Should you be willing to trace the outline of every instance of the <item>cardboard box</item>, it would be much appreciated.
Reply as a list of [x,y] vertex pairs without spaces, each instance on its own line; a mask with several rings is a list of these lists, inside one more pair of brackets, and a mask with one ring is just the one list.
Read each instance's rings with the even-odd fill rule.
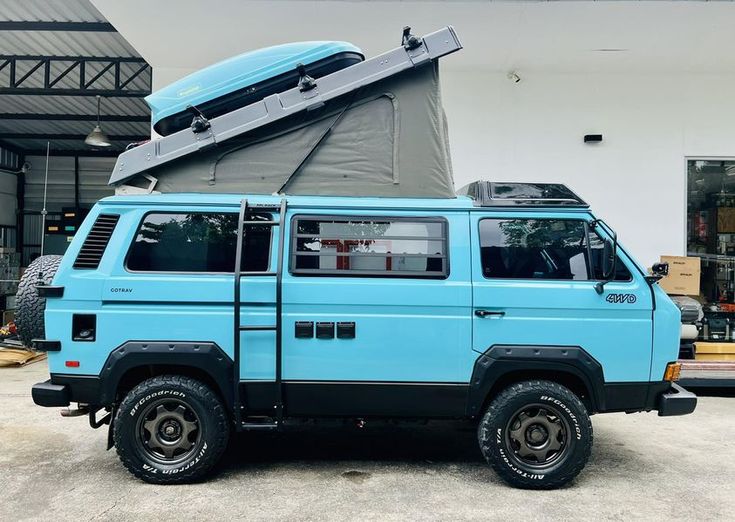
[[658,282],[667,294],[697,296],[700,292],[700,284],[701,262],[700,258],[696,257],[674,256],[661,256],[661,262],[667,262],[669,265],[669,274]]
[[701,342],[695,342],[696,352],[695,359],[702,361],[735,361],[735,343],[723,343]]
[[723,207],[717,208],[717,233],[735,233],[735,208]]

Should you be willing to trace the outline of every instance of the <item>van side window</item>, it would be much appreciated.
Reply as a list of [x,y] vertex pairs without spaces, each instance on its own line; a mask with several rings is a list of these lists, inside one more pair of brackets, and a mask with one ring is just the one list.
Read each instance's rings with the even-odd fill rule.
[[[233,273],[234,269],[238,217],[237,213],[149,213],[144,217],[129,252],[126,264],[127,268],[133,271],[154,272]],[[251,271],[267,271],[269,262],[271,241],[271,231],[269,226],[249,226],[244,240],[243,249],[242,270]],[[248,219],[270,220],[270,215],[256,215]]]
[[[481,259],[483,275],[488,278],[514,279],[581,280],[591,280],[602,279],[602,254],[603,242],[595,232],[591,231],[589,250],[587,243],[587,231],[583,220],[559,219],[482,219],[480,225]],[[631,280],[631,275],[619,259],[616,265],[616,280]]]
[[402,277],[427,277],[442,278],[448,276],[447,241],[447,222],[441,219],[393,218],[296,217],[293,222],[291,248],[291,270],[293,274],[354,276]]

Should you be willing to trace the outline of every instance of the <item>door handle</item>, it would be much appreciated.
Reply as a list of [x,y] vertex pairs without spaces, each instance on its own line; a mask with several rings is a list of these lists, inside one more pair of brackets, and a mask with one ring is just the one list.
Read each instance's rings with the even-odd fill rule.
[[499,316],[501,317],[505,315],[505,311],[495,311],[485,310],[479,309],[474,312],[477,317],[483,318],[489,316]]

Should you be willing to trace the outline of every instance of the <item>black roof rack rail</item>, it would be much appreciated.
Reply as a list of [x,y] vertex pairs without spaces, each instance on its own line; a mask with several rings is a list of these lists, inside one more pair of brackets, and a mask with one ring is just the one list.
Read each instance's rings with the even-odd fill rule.
[[588,208],[589,205],[565,185],[556,183],[491,182],[487,181],[475,181],[459,189],[458,194],[468,196],[474,200],[476,206],[489,207],[554,207],[577,208]]

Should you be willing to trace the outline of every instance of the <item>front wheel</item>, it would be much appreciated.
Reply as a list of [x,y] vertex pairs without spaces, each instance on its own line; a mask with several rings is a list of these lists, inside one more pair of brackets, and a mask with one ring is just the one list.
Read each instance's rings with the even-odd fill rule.
[[478,428],[478,436],[481,452],[500,477],[512,486],[529,489],[553,489],[566,484],[575,478],[584,467],[590,455],[593,438],[592,425],[587,411],[577,396],[567,388],[551,381],[534,380],[516,383],[508,387],[492,400]]
[[204,476],[219,460],[226,447],[229,436],[229,421],[223,405],[218,396],[205,384],[189,377],[169,375],[163,375],[146,380],[129,392],[120,405],[114,423],[114,441],[119,457],[127,469],[137,477],[151,483],[164,484],[191,482]]

